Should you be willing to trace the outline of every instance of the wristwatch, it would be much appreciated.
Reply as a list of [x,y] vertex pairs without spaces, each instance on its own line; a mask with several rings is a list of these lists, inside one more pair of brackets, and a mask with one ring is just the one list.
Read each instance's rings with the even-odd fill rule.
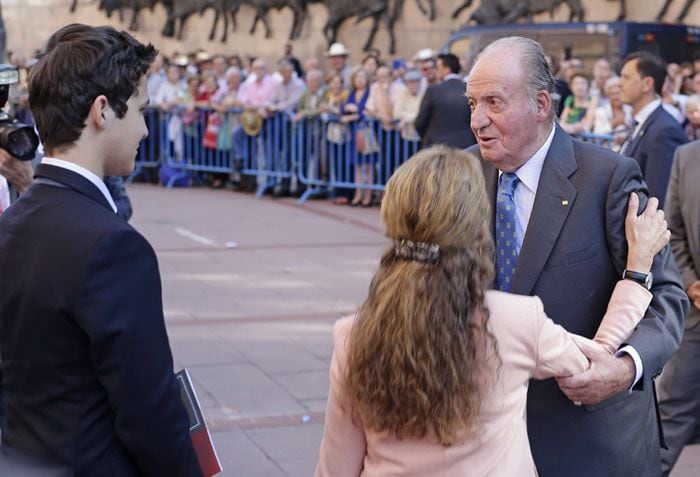
[[628,279],[636,282],[644,287],[648,290],[651,290],[653,278],[653,274],[651,272],[647,273],[642,273],[626,269],[623,271],[622,278],[624,279]]

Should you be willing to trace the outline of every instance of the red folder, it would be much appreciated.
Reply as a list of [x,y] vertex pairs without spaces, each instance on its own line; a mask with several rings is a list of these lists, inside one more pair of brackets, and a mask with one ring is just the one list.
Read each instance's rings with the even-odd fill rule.
[[180,387],[181,398],[190,418],[190,433],[193,446],[196,452],[202,473],[206,477],[210,477],[215,475],[222,471],[222,467],[204,418],[201,407],[187,369],[184,369],[175,374]]

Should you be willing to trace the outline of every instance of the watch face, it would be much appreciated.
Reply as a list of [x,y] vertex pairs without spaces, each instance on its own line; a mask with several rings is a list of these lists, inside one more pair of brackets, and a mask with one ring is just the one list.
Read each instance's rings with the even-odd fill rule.
[[648,273],[646,277],[645,282],[644,284],[647,289],[650,290],[652,286],[652,281],[653,277],[652,273]]

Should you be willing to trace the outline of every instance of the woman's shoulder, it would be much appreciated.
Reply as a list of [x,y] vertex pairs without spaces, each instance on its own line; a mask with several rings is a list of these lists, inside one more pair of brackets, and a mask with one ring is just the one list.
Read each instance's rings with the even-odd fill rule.
[[340,319],[334,324],[333,331],[333,342],[334,346],[337,351],[344,351],[347,345],[347,341],[355,321],[357,315],[353,314]]

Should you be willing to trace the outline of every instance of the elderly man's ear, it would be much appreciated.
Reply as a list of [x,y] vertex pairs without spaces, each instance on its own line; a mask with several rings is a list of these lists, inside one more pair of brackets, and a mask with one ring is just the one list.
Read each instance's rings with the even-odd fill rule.
[[541,122],[545,121],[549,116],[551,108],[551,95],[547,92],[541,89],[537,94],[536,100],[537,108],[537,121]]

